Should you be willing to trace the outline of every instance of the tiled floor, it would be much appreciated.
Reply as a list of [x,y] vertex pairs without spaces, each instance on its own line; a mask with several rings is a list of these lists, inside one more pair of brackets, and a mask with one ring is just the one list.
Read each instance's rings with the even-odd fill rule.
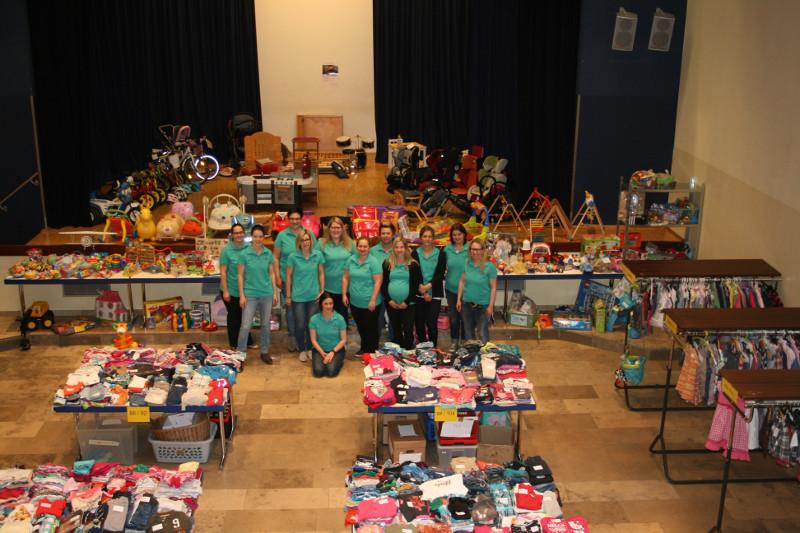
[[[361,363],[349,358],[339,378],[315,380],[308,365],[285,351],[285,344],[277,344],[272,351],[277,363],[266,367],[253,351],[234,391],[237,427],[224,470],[217,469],[221,449],[217,442],[205,470],[204,491],[196,517],[197,532],[304,531],[343,531],[344,473],[357,454],[371,451],[371,420],[359,396],[363,376]],[[565,514],[586,516],[592,532],[706,532],[716,521],[720,485],[672,485],[665,480],[660,458],[648,453],[648,446],[658,431],[661,413],[633,413],[625,407],[622,393],[612,385],[619,353],[559,340],[523,340],[519,343],[525,356],[538,403],[538,411],[522,415],[521,452],[525,455],[542,455],[551,466],[563,495]],[[47,462],[72,463],[78,450],[71,416],[50,412],[51,395],[80,360],[84,346],[39,346],[28,351],[8,350],[0,353],[0,467]],[[800,488],[796,482],[730,485],[723,524],[724,531],[759,532],[800,531]],[[670,414],[666,422],[669,447],[686,444],[700,447],[706,438],[712,412]],[[678,478],[722,475],[722,457],[711,454],[670,458],[670,473]],[[664,361],[648,361],[646,380],[656,382],[663,379]],[[140,434],[138,462],[153,463],[154,457],[144,434]],[[633,401],[659,403],[659,392],[636,394]],[[771,460],[757,461],[760,472],[781,473]]]

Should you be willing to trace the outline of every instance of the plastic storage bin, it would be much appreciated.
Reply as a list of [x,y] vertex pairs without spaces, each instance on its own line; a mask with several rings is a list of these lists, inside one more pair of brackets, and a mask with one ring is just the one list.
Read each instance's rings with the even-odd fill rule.
[[172,463],[181,463],[191,461],[197,461],[201,463],[207,462],[210,455],[211,450],[218,427],[216,423],[212,422],[210,426],[209,436],[206,440],[194,442],[190,441],[159,441],[155,439],[154,435],[150,432],[148,439],[152,446],[157,462]]
[[134,455],[137,450],[137,438],[136,425],[127,422],[124,414],[113,413],[99,414],[85,413],[80,418],[76,431],[82,459],[100,462],[117,462],[125,464],[134,464]]
[[436,444],[438,461],[441,468],[449,468],[451,461],[454,457],[476,457],[478,445],[444,445],[437,439]]

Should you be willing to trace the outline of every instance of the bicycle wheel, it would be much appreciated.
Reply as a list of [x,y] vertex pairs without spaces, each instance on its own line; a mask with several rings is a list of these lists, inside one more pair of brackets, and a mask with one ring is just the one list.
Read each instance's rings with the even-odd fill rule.
[[212,156],[207,154],[199,157],[194,162],[198,176],[200,176],[203,181],[213,180],[219,173],[219,165],[217,160]]

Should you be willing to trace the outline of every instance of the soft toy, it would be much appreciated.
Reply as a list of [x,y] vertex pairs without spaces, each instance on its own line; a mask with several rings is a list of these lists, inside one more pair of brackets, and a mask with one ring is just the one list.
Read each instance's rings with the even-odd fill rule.
[[216,203],[209,216],[209,227],[215,230],[221,230],[230,229],[232,226],[232,219],[241,212],[238,206],[235,205],[230,202],[224,203],[226,204]]
[[150,209],[146,207],[142,207],[140,216],[135,225],[136,230],[139,241],[153,240],[153,238],[156,234],[156,224],[154,223]]
[[175,240],[179,238],[181,229],[185,223],[182,217],[174,213],[169,213],[162,216],[161,220],[158,223],[156,228],[157,232],[156,236],[158,240]]
[[192,203],[187,201],[180,201],[173,203],[171,208],[171,212],[179,215],[185,220],[187,220],[194,216],[194,207]]

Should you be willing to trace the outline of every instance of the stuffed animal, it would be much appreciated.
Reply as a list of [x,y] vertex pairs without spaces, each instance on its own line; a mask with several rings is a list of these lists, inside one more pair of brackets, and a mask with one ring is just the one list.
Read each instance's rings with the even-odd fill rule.
[[156,224],[154,223],[150,209],[146,207],[142,207],[141,213],[139,218],[137,221],[135,226],[139,241],[143,241],[152,240],[156,234]]
[[226,204],[216,203],[209,216],[209,227],[216,230],[229,229],[232,227],[232,219],[241,212],[239,208],[230,202],[224,203]]
[[185,220],[187,220],[194,216],[194,207],[192,203],[187,201],[180,201],[173,203],[171,208],[171,212],[179,215]]
[[162,216],[156,227],[156,238],[159,240],[177,240],[180,236],[180,231],[185,222],[181,216],[174,213],[169,213]]
[[191,236],[202,236],[204,233],[204,228],[200,221],[195,217],[191,217],[184,223],[181,229],[181,234]]

